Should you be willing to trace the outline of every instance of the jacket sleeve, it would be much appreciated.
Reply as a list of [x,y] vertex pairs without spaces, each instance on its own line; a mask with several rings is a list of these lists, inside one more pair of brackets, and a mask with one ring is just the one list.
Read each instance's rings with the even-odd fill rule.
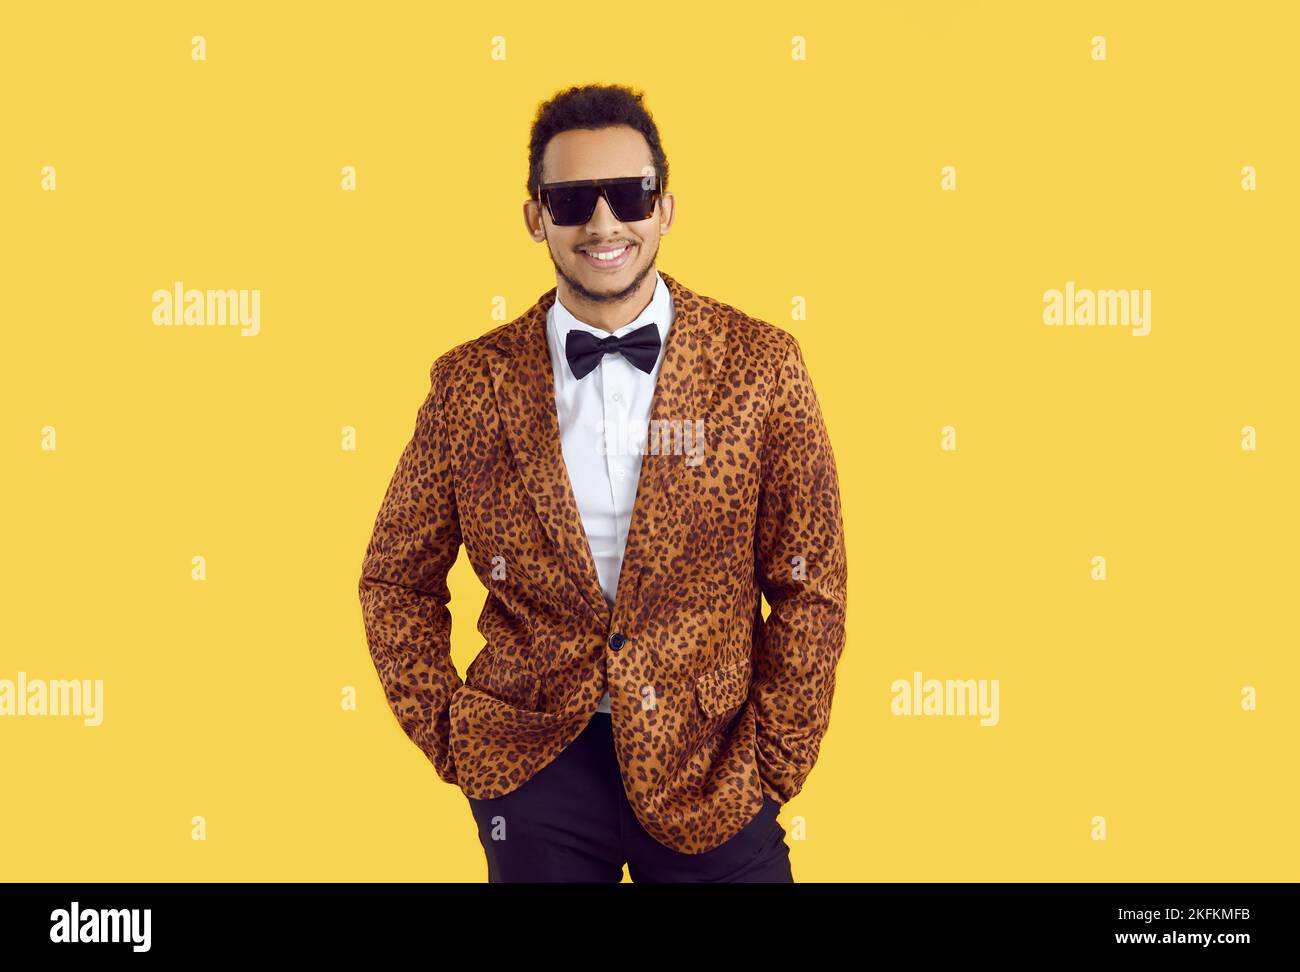
[[844,645],[847,567],[836,465],[820,409],[798,342],[792,335],[765,421],[760,491],[755,532],[756,574],[759,586],[771,607],[768,620],[756,619],[753,680],[749,699],[757,714],[757,760],[765,792],[784,804],[800,791],[815,762],[828,725],[837,666]]
[[402,453],[383,500],[364,556],[359,594],[370,653],[389,704],[403,730],[432,763],[439,777],[450,784],[457,782],[449,741],[449,708],[451,697],[463,683],[450,658],[451,620],[447,574],[457,558],[462,539],[454,491],[453,467],[444,416],[439,365],[435,363],[430,372],[430,390],[417,415],[414,432]]

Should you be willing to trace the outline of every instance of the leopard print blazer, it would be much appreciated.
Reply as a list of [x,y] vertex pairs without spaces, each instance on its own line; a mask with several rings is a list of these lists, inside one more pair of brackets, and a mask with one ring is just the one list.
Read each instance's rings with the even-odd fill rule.
[[[799,345],[790,333],[685,287],[661,270],[675,309],[656,386],[627,544],[612,609],[603,595],[563,459],[545,327],[554,287],[521,316],[441,355],[431,367],[429,390],[381,505],[364,557],[359,593],[370,654],[396,720],[444,779],[475,799],[501,796],[521,786],[579,736],[606,689],[625,794],[645,830],[668,848],[693,855],[713,849],[743,828],[768,795],[784,803],[800,792],[828,728],[837,665],[844,643],[847,570],[837,472],[826,429]],[[477,624],[485,644],[460,678],[450,658],[449,571],[461,545],[488,594]]]

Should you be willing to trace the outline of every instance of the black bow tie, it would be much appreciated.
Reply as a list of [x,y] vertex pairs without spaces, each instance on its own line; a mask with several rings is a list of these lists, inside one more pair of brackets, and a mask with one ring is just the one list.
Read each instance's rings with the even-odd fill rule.
[[648,374],[652,371],[659,355],[661,340],[657,326],[653,321],[622,336],[601,338],[574,327],[567,333],[565,352],[572,372],[577,380],[582,378],[596,368],[605,353],[620,352],[636,367]]

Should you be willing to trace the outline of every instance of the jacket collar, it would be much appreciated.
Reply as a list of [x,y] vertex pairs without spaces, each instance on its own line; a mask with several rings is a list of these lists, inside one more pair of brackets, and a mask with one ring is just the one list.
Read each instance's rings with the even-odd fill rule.
[[[667,576],[672,558],[680,556],[688,537],[694,503],[691,493],[698,477],[682,475],[693,466],[684,450],[644,454],[617,590],[614,613],[606,601],[582,523],[563,455],[555,397],[554,379],[546,332],[547,314],[558,292],[553,286],[525,314],[503,328],[489,365],[499,416],[523,482],[545,532],[560,553],[560,565],[597,617],[608,627],[614,614],[625,618],[641,591],[642,574]],[[714,303],[693,293],[667,273],[659,272],[673,300],[673,317],[651,403],[651,429],[682,422],[702,422],[706,417],[713,363],[723,341],[716,331],[724,321]],[[713,434],[705,427],[704,449]]]

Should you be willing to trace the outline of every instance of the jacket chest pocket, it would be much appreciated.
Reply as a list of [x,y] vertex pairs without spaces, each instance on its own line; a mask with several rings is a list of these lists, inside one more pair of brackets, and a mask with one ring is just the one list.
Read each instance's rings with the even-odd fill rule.
[[741,707],[747,699],[751,680],[751,658],[745,657],[729,665],[698,675],[695,680],[695,692],[698,704],[707,718],[714,719],[729,716]]
[[530,710],[537,710],[541,688],[541,677],[539,673],[517,664],[500,659],[490,648],[485,648],[474,658],[466,672],[465,684],[470,687],[514,707]]

